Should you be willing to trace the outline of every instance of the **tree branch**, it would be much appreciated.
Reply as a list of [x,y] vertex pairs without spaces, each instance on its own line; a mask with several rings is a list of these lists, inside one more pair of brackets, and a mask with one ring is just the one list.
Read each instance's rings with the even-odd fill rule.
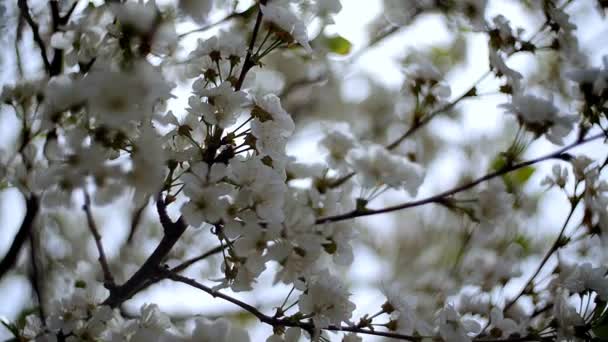
[[166,205],[160,192],[157,197],[156,206],[160,221],[164,231],[164,235],[154,251],[137,271],[122,285],[110,290],[110,295],[103,303],[112,307],[116,307],[136,294],[148,280],[154,279],[161,264],[187,228],[185,220],[181,217],[175,222],[171,221],[166,211]]
[[26,0],[18,0],[18,6],[20,10],[21,15],[26,21],[32,30],[34,42],[39,46],[41,57],[46,70],[50,75],[51,68],[51,64],[48,57],[45,44],[39,33],[39,27],[37,23],[33,19],[29,12],[29,7]]
[[227,247],[228,246],[223,244],[217,246],[198,256],[185,261],[178,265],[174,267],[171,271],[177,273],[179,273],[183,271],[192,265],[197,262],[205,259],[211,256],[219,253]]
[[[252,67],[256,65],[256,62],[252,61],[252,57],[256,39],[262,22],[263,14],[260,8],[258,12],[252,35],[247,52],[241,72],[237,82],[235,85],[235,90],[240,90],[244,82],[245,77],[248,72]],[[260,5],[266,5],[266,0],[260,0]]]
[[187,36],[199,32],[203,32],[210,29],[220,25],[237,18],[243,18],[247,17],[252,14],[252,12],[255,8],[255,4],[243,12],[236,13],[232,13],[229,15],[215,22],[199,28],[188,31],[184,33],[178,35],[179,40]]
[[37,262],[38,256],[37,258],[36,240],[35,238],[36,234],[29,234],[31,267],[30,281],[35,295],[38,303],[38,313],[39,317],[44,324],[46,321],[46,317],[44,307],[44,299],[41,286],[40,285],[40,274]]
[[90,197],[86,191],[83,191],[85,200],[85,202],[82,208],[85,212],[88,225],[89,229],[93,235],[98,252],[99,255],[98,260],[102,269],[104,280],[104,286],[109,289],[115,288],[115,282],[111,272],[107,261],[102,243],[102,238],[95,222],[92,214]]
[[604,133],[601,133],[587,138],[581,139],[554,152],[544,156],[519,163],[510,165],[481,177],[471,182],[456,187],[438,194],[419,200],[407,202],[400,204],[379,209],[359,210],[356,209],[350,212],[343,214],[318,218],[315,224],[321,224],[346,220],[364,216],[374,215],[415,207],[425,205],[431,203],[437,203],[455,194],[472,188],[483,182],[508,173],[515,170],[547,160],[565,158],[563,153],[573,148],[589,142],[595,140],[606,137]]
[[19,229],[9,249],[9,250],[0,263],[0,279],[11,269],[13,268],[17,260],[19,253],[33,226],[37,214],[39,210],[39,200],[37,196],[33,195],[26,199],[26,211],[25,216]]
[[[282,319],[266,315],[256,308],[249,304],[215,290],[190,278],[176,274],[170,271],[165,271],[165,277],[174,281],[183,283],[203,291],[214,297],[222,299],[236,305],[252,314],[262,322],[270,325],[274,327],[278,326],[283,327],[297,327],[307,331],[311,331],[315,328],[313,323],[297,321],[289,318]],[[421,341],[428,338],[435,340],[443,340],[436,337],[420,336],[413,336],[388,332],[376,331],[361,328],[354,326],[337,326],[331,325],[321,329],[330,331],[349,332],[360,334],[379,336],[395,339],[409,341]],[[500,342],[533,341],[552,341],[552,338],[548,338],[530,335],[530,336],[501,339],[493,339],[477,338],[472,340],[478,342]]]
[[147,206],[148,205],[149,197],[146,197],[144,204],[137,208],[134,212],[132,216],[130,228],[129,233],[127,240],[127,244],[131,244],[133,241],[134,236],[137,230],[137,228],[141,220],[143,213]]

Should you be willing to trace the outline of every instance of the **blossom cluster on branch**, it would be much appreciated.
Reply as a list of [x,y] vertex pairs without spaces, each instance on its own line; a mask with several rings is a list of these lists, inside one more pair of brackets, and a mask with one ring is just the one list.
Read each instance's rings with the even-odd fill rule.
[[[397,93],[370,84],[367,100],[354,104],[340,99],[347,62],[332,59],[333,54],[348,54],[349,41],[328,32],[343,4],[338,0],[255,0],[244,7],[240,1],[185,0],[175,1],[48,1],[18,0],[14,7],[17,74],[1,91],[2,115],[17,118],[19,133],[13,146],[0,147],[0,188],[16,189],[25,199],[25,214],[0,265],[0,279],[13,272],[30,280],[34,306],[19,319],[1,321],[17,341],[250,341],[249,332],[228,317],[215,319],[193,316],[180,323],[152,302],[130,311],[128,303],[159,283],[178,283],[198,289],[206,299],[229,302],[273,329],[266,341],[361,341],[372,335],[411,341],[599,341],[608,337],[608,265],[601,253],[608,242],[608,183],[604,180],[607,161],[570,151],[593,141],[603,155],[608,134],[608,56],[601,67],[592,64],[580,45],[569,8],[590,2],[604,16],[606,1],[568,0],[518,1],[543,22],[535,33],[515,26],[503,15],[489,16],[490,0],[384,0],[384,15],[375,24],[384,27],[368,48],[429,16],[437,16],[462,33],[487,39],[487,73],[456,97],[447,75],[457,62],[447,62],[428,51],[414,51],[404,60],[403,85]],[[461,103],[483,99],[480,83],[492,76],[498,81],[491,90],[503,100],[495,109],[516,128],[505,148],[484,151],[485,145],[470,153],[465,176],[454,186],[429,194],[431,171],[441,143],[450,144],[432,134],[435,118],[455,118]],[[357,218],[391,212],[402,216],[399,224],[420,234],[382,243],[380,253],[395,247],[401,272],[378,288],[384,298],[372,311],[362,313],[343,270],[358,267],[357,245],[374,243],[353,223]],[[566,197],[568,208],[561,229],[548,248],[531,239],[524,228],[538,209],[524,187],[539,162],[556,161],[540,186]],[[307,120],[324,127],[318,146],[323,162],[308,162],[287,145]],[[125,197],[133,204],[130,230],[112,236],[94,211],[124,202]],[[255,307],[231,293],[259,291],[262,277],[270,275],[273,286],[290,289],[272,309]],[[509,61],[514,54],[551,65],[534,79]],[[35,72],[23,72],[21,49],[30,35]],[[552,144],[553,153],[524,158],[529,146],[542,139]],[[433,223],[443,217],[462,226],[457,232]],[[385,205],[389,193],[407,201]],[[329,119],[331,111],[342,112],[341,124]],[[148,207],[155,207],[154,223],[146,213]],[[94,254],[88,252],[85,241],[94,241]],[[185,23],[198,28],[180,34]],[[196,33],[206,38],[185,44]],[[229,13],[213,23],[214,13]]]

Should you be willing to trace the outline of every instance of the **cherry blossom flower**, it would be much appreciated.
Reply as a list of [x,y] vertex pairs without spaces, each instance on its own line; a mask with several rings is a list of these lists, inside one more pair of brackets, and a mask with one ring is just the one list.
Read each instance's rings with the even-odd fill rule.
[[312,49],[309,44],[307,30],[305,24],[286,8],[275,4],[271,3],[266,5],[261,5],[260,7],[264,15],[263,20],[272,24],[270,28],[280,39],[287,43],[298,42],[308,53],[312,52]]
[[363,187],[372,188],[386,184],[387,185],[394,188],[403,188],[409,192],[412,196],[416,195],[418,190],[424,179],[424,172],[421,166],[409,161],[405,158],[393,154],[380,145],[371,144],[350,151],[346,158],[351,167],[357,172],[357,176]]
[[501,105],[507,112],[516,115],[521,124],[531,132],[538,136],[545,134],[548,140],[559,145],[563,144],[563,140],[570,132],[573,128],[573,125],[577,120],[576,116],[572,115],[568,116],[563,116],[558,113],[558,109],[554,104],[552,99],[547,100],[533,95],[526,95],[517,93],[513,95],[511,103]]
[[335,277],[330,274],[327,270],[319,271],[308,283],[307,291],[299,297],[298,305],[302,314],[311,314],[316,328],[321,328],[326,327],[332,324],[338,325],[342,322],[348,321],[352,317],[352,312],[355,308],[355,304],[348,299],[350,295],[347,291],[346,287]]

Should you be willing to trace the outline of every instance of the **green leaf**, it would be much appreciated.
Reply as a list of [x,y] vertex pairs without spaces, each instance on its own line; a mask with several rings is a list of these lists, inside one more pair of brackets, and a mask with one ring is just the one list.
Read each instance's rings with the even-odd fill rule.
[[521,168],[510,173],[509,174],[510,181],[513,182],[515,186],[524,186],[534,173],[535,172],[535,168],[531,166],[528,166]]
[[329,50],[334,53],[341,55],[347,55],[350,53],[352,46],[351,42],[341,36],[335,36],[326,38],[326,44]]
[[526,236],[519,234],[515,237],[515,238],[513,242],[521,247],[524,253],[528,254],[531,250],[531,241]]

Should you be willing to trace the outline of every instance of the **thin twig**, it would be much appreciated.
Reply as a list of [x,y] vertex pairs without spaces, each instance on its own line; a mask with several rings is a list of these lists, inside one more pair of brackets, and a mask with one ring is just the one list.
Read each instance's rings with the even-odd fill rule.
[[254,5],[242,12],[236,13],[232,13],[217,21],[213,23],[182,33],[177,38],[181,39],[194,33],[207,31],[215,27],[228,22],[234,19],[243,17],[247,17],[251,12],[255,6]]
[[[179,275],[170,271],[164,271],[165,277],[174,281],[183,283],[203,291],[214,297],[222,299],[236,305],[252,314],[262,322],[270,325],[274,327],[297,327],[310,332],[315,329],[313,323],[299,321],[288,318],[282,319],[267,315],[263,313],[255,307],[249,304],[213,289],[191,278]],[[322,328],[324,330],[346,332],[386,337],[394,339],[409,341],[421,341],[428,338],[432,340],[441,340],[436,337],[420,336],[414,336],[389,332],[375,331],[353,326],[339,326],[332,325]],[[478,342],[500,342],[533,341],[550,341],[553,339],[536,336],[530,336],[501,339],[493,339],[477,338],[472,340]]]
[[112,307],[117,307],[125,301],[129,299],[139,291],[149,282],[157,279],[157,271],[163,261],[188,227],[182,216],[175,223],[171,220],[166,211],[166,204],[161,194],[158,194],[156,204],[158,215],[165,234],[153,252],[143,264],[125,283],[110,290],[110,295],[103,303]]
[[[257,63],[252,60],[252,57],[256,39],[262,22],[263,14],[260,8],[258,12],[252,35],[244,62],[240,75],[236,84],[235,85],[235,90],[240,90],[244,82],[245,77],[250,69],[257,64]],[[260,0],[260,5],[266,5],[266,0]]]
[[555,251],[559,249],[561,245],[560,244],[566,228],[572,217],[577,206],[580,201],[575,201],[571,206],[571,208],[563,224],[557,237],[545,255],[533,274],[522,288],[520,292],[505,305],[504,311],[508,310],[511,307],[525,294],[528,289],[533,283],[535,279],[540,273],[543,268]]
[[85,202],[82,208],[85,212],[88,226],[91,233],[93,235],[98,252],[99,255],[98,260],[102,269],[104,280],[104,286],[107,288],[115,288],[115,282],[112,274],[109,267],[102,243],[102,237],[100,234],[93,216],[91,207],[91,203],[89,194],[83,190]]
[[364,216],[368,216],[396,211],[442,201],[448,197],[476,186],[481,183],[524,167],[529,166],[547,160],[565,158],[563,153],[573,148],[598,139],[606,137],[602,133],[583,139],[579,140],[556,151],[547,155],[519,163],[510,165],[481,177],[463,185],[457,186],[451,189],[435,195],[419,200],[407,202],[400,204],[379,209],[354,210],[350,212],[333,216],[321,217],[316,220],[316,224],[321,224],[346,220]]
[[227,247],[226,245],[219,245],[198,256],[185,261],[178,265],[173,268],[172,267],[172,272],[179,273],[183,271],[192,265],[197,262],[205,259],[211,256],[219,253]]
[[32,17],[29,12],[29,7],[26,0],[18,0],[18,6],[20,10],[21,15],[26,21],[32,30],[34,42],[38,45],[43,63],[47,72],[50,73],[51,69],[51,64],[48,57],[45,44],[39,32],[39,27],[36,21]]
[[147,206],[149,200],[149,196],[147,196],[143,204],[135,210],[132,216],[130,228],[129,233],[127,240],[127,244],[131,244],[133,241],[134,236],[137,230],[137,228],[140,222],[143,215],[143,213]]

